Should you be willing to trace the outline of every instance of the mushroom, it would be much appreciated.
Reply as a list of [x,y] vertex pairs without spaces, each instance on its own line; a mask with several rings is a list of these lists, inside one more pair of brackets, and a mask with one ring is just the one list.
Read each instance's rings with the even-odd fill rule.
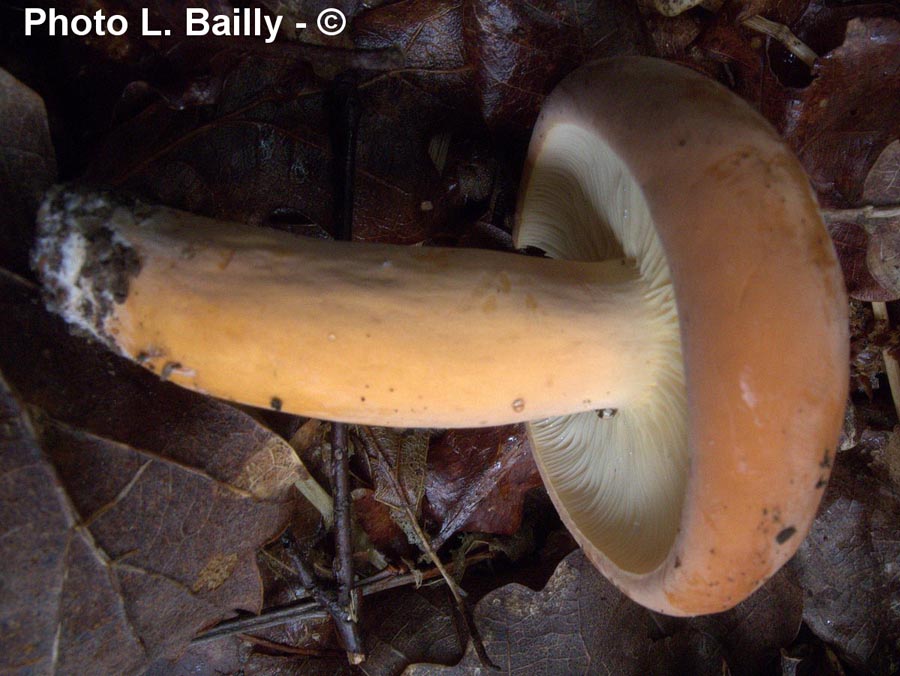
[[109,347],[180,385],[226,399],[326,419],[383,426],[468,427],[527,422],[542,476],[560,515],[592,562],[632,599],[662,613],[687,615],[724,611],[752,593],[791,556],[810,526],[827,478],[842,419],[848,379],[847,302],[836,258],[809,185],[798,163],[768,124],[746,104],[714,82],[665,61],[635,57],[600,61],[578,69],[548,97],[533,135],[518,208],[515,244],[541,248],[551,259],[495,252],[317,241],[68,189],[54,191],[43,206],[34,258],[53,309]]

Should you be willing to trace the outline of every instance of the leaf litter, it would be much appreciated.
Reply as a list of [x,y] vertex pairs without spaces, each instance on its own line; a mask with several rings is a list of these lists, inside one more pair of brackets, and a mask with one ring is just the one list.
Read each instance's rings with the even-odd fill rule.
[[[85,177],[190,210],[322,237],[332,229],[331,177],[315,169],[329,164],[328,80],[337,63],[369,64],[359,75],[363,106],[356,202],[358,239],[409,244],[439,240],[493,242],[505,249],[526,136],[543,97],[564,74],[587,59],[614,53],[657,53],[717,78],[756,105],[798,150],[829,220],[851,293],[863,301],[897,299],[896,270],[890,267],[898,222],[865,210],[897,206],[898,12],[891,4],[839,4],[804,0],[761,0],[664,17],[644,3],[434,1],[342,4],[352,23],[345,53],[290,37],[273,50],[236,42],[197,45],[132,38],[112,43],[67,41],[60,52],[85,62],[74,80],[96,95],[90,105],[66,109],[47,78],[19,65],[15,73],[39,86],[58,128],[71,130],[83,123],[88,134],[55,135],[65,177]],[[255,555],[293,517],[327,551],[327,531],[316,510],[294,496],[296,479],[327,487],[309,445],[297,445],[309,472],[287,444],[244,413],[160,383],[73,337],[41,311],[22,266],[5,259],[0,368],[9,384],[2,392],[4,462],[14,470],[15,511],[3,512],[5,582],[34,605],[3,604],[23,632],[4,637],[2,653],[38,669],[52,659],[51,628],[62,618],[56,655],[61,664],[127,670],[214,670],[250,673],[351,673],[345,662],[326,652],[333,643],[326,624],[300,622],[265,633],[266,641],[223,640],[177,657],[195,632],[241,610],[257,611],[296,596],[289,580],[275,581]],[[555,673],[610,668],[620,673],[798,673],[811,666],[885,674],[897,668],[897,446],[879,358],[860,361],[846,435],[817,525],[791,565],[752,598],[726,615],[682,621],[651,614],[621,596],[575,552],[548,578],[527,578],[516,563],[469,570],[473,617],[489,656],[504,669]],[[400,572],[417,565],[396,541],[407,509],[446,562],[473,548],[517,549],[502,539],[540,524],[525,508],[537,479],[521,429],[423,434],[373,431],[386,451],[380,465],[359,470],[354,506],[368,539],[356,541],[359,554],[371,548]],[[405,589],[367,598],[363,614],[370,658],[366,673],[427,673],[480,668],[474,652],[460,643],[450,605],[439,589]],[[21,171],[4,158],[11,194],[25,196],[17,226],[5,225],[1,236],[19,243],[38,194],[57,173],[38,99],[6,83],[2,101],[26,104],[36,135],[16,133],[5,115],[0,158],[17,157],[17,144],[33,143],[40,161]],[[744,19],[758,15],[785,27],[819,56],[810,70],[777,38],[749,28]],[[893,333],[861,321],[857,355],[879,355]],[[261,2],[272,11],[305,14],[312,4]],[[277,645],[309,646],[318,657],[279,654]],[[181,13],[159,6],[154,18],[175,23]],[[106,9],[137,12],[136,3],[101,2]],[[95,627],[74,641],[74,627]]]

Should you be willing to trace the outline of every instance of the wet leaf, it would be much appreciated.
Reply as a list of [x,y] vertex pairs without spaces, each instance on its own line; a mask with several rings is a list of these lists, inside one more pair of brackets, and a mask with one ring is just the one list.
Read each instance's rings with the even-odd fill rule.
[[530,448],[524,426],[518,425],[499,428],[448,431],[434,441],[430,449],[425,488],[429,516],[440,524],[440,530],[434,542],[437,547],[459,531],[472,531],[511,535],[520,528],[525,493],[542,484]]
[[28,274],[28,252],[33,236],[34,217],[43,194],[56,179],[56,165],[44,103],[38,95],[5,71],[0,70],[0,205],[3,209],[3,217],[0,223],[0,264],[20,274]]
[[876,160],[886,146],[900,136],[900,99],[895,95],[900,87],[900,21],[880,18],[852,19],[848,24],[843,44],[820,58],[814,69],[814,80],[809,86],[792,94],[780,126],[782,133],[796,152],[825,204],[833,206],[856,206],[860,204],[865,179]]
[[[0,368],[16,395],[4,408],[15,416],[11,445],[4,444],[4,462],[18,464],[27,452],[27,470],[41,475],[41,488],[24,489],[13,473],[5,475],[3,505],[20,505],[3,513],[1,559],[14,565],[3,578],[10,589],[49,589],[37,594],[18,594],[2,604],[4,611],[25,616],[28,635],[6,634],[0,654],[19,658],[34,653],[34,663],[56,658],[61,673],[119,673],[137,670],[155,658],[180,652],[195,633],[240,609],[258,613],[263,593],[255,559],[256,550],[279,532],[292,512],[293,488],[299,464],[291,449],[238,410],[162,382],[86,341],[69,335],[59,320],[46,314],[31,288],[4,273],[0,278]],[[55,658],[48,657],[58,621],[60,629]],[[17,541],[41,532],[47,543]],[[26,559],[46,556],[46,565],[27,565]]]

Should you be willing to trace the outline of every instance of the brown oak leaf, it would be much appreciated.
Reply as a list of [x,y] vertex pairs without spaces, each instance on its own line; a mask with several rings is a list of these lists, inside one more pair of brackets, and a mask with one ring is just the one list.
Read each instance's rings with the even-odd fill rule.
[[5,589],[15,590],[0,605],[23,630],[2,633],[0,651],[9,668],[15,663],[54,664],[61,673],[121,673],[139,670],[158,657],[177,654],[198,631],[240,610],[258,612],[262,604],[262,588],[255,558],[257,549],[278,534],[293,511],[293,483],[302,469],[289,446],[233,407],[166,384],[84,339],[69,335],[62,322],[46,313],[30,285],[5,272],[0,277],[0,368],[9,386],[5,393],[2,458],[12,469],[3,473],[0,553]]

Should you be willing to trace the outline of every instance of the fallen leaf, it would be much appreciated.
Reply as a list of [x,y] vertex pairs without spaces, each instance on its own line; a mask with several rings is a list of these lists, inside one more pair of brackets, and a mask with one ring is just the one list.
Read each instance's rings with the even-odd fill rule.
[[839,659],[829,647],[811,633],[807,627],[803,626],[801,638],[787,649],[782,650],[781,669],[781,676],[805,676],[811,674],[818,676],[846,676],[846,672]]
[[12,386],[27,403],[44,411],[47,415],[70,426],[156,454],[207,473],[212,477],[266,500],[283,501],[290,498],[293,484],[304,470],[293,450],[283,441],[238,410],[226,404],[170,384],[112,354],[98,344],[71,335],[61,320],[45,312],[36,291],[0,272],[0,365]]
[[862,202],[873,205],[900,205],[900,138],[889,144],[880,154],[866,177],[864,184]]
[[[536,592],[517,584],[507,585],[485,596],[475,607],[474,616],[491,659],[507,673],[559,674],[568,673],[600,673],[637,674],[647,654],[652,620],[648,611],[628,600],[598,573],[580,552],[574,552],[563,561],[542,591]],[[411,675],[472,673],[481,665],[471,648],[456,667],[443,667],[436,665],[413,665],[405,673]]]
[[900,604],[900,577],[897,573],[900,560],[900,495],[890,479],[888,448],[890,433],[866,431],[859,446],[839,454],[818,516],[811,531],[791,563],[805,591],[804,620],[818,637],[830,645],[853,667],[871,673],[896,673],[900,666]]
[[451,614],[450,602],[446,589],[442,587],[419,589],[402,589],[391,592],[388,602],[377,603],[378,599],[368,599],[365,608],[363,631],[367,638],[367,661],[360,667],[367,676],[391,676],[401,673],[408,665],[424,661],[443,664],[452,664],[458,661],[463,653]]
[[884,292],[881,300],[892,300],[900,298],[900,228],[890,222],[886,222],[870,234],[866,252],[866,262],[869,272]]
[[[31,425],[21,410],[11,424],[17,435],[3,447],[3,462],[9,468],[2,502],[21,505],[0,516],[3,538],[4,583],[12,592],[3,602],[3,615],[16,617],[19,631],[4,633],[2,651],[7,660],[21,660],[18,666],[44,664],[62,673],[127,672],[136,670],[158,656],[183,649],[196,631],[229,615],[236,608],[257,609],[260,589],[255,588],[252,538],[260,538],[260,530],[272,532],[281,510],[277,505],[251,502],[233,487],[224,486],[204,475],[119,444],[37,417],[30,440],[20,433]],[[211,558],[224,556],[231,562],[212,584],[202,578]],[[22,473],[46,477],[47,496],[14,478]],[[51,566],[35,566],[24,561],[46,551]],[[4,390],[6,412],[14,406],[9,390]],[[17,534],[43,541],[25,544]],[[36,586],[47,591],[38,594],[22,593]]]
[[647,53],[648,43],[635,3],[619,0],[602,0],[588,3],[566,0],[559,2],[548,0],[524,3],[513,0],[466,0],[463,23],[468,60],[473,66],[481,113],[490,128],[526,134],[533,124],[543,99],[562,77],[579,65],[593,59],[626,54]]
[[796,577],[790,569],[781,569],[759,590],[733,609],[716,615],[704,616],[682,621],[688,625],[690,630],[704,636],[714,636],[721,646],[722,654],[732,676],[770,673],[777,669],[782,649],[792,644],[800,629],[803,612],[803,591]]
[[523,425],[496,428],[448,431],[433,441],[430,449],[425,487],[429,517],[440,525],[440,531],[433,542],[437,548],[460,530],[511,535],[520,528],[525,493],[542,484]]
[[[164,383],[83,339],[71,336],[59,320],[46,313],[31,287],[4,272],[0,277],[0,366],[14,393],[3,409],[14,413],[12,444],[3,443],[4,463],[15,462],[26,443],[29,469],[44,477],[41,490],[22,490],[23,484],[7,473],[2,505],[22,505],[23,513],[8,509],[2,516],[2,560],[15,565],[2,577],[10,589],[29,589],[36,585],[48,592],[15,595],[2,603],[4,612],[21,615],[29,634],[4,634],[0,655],[22,658],[34,652],[34,663],[56,660],[60,673],[122,673],[141,669],[154,659],[182,651],[195,633],[240,609],[258,613],[262,604],[262,588],[255,558],[257,549],[278,534],[291,514],[299,462],[289,447],[232,407]],[[17,540],[46,532],[47,546]],[[21,557],[40,557],[47,551],[47,565],[28,565]],[[31,430],[24,443],[22,430]]]
[[[269,9],[270,15],[283,17],[280,39],[290,39],[333,47],[352,48],[353,44],[347,36],[346,31],[336,36],[330,36],[312,28],[321,12],[327,9],[340,11],[350,25],[357,15],[375,3],[358,0],[263,0],[259,4]],[[307,24],[307,29],[300,30],[295,27],[298,22]]]
[[[0,557],[0,577],[3,581],[0,603],[0,667],[3,671],[30,668],[36,673],[50,673],[54,666],[54,645],[64,572],[67,566],[67,551],[76,519],[52,467],[43,459],[33,425],[5,382],[0,378],[0,494],[8,497],[0,502],[0,531],[4,556]],[[124,636],[118,636],[124,653],[137,647]]]
[[848,293],[851,298],[863,301],[888,301],[893,299],[892,292],[884,288],[873,276],[868,263],[868,256],[870,237],[863,228],[853,223],[839,222],[828,224],[828,230],[836,251]]
[[370,545],[397,563],[405,559],[414,560],[416,556],[416,550],[412,548],[404,530],[399,526],[391,508],[377,499],[374,492],[369,489],[362,488],[353,490],[352,499],[352,507],[354,517],[369,539]]
[[34,92],[5,71],[0,68],[0,203],[3,207],[3,218],[0,224],[0,264],[19,274],[28,274],[29,247],[33,238],[34,218],[43,194],[56,179],[56,163],[49,130],[46,111],[42,99]]
[[[843,43],[820,58],[813,70],[814,79],[806,88],[771,91],[765,111],[800,157],[824,206],[838,208],[853,207],[890,202],[894,193],[892,165],[896,162],[895,151],[889,150],[900,135],[900,100],[891,94],[900,88],[900,20],[877,17],[858,18],[842,23],[825,9],[808,10],[803,20],[807,26],[847,25]],[[850,295],[860,300],[885,301],[900,297],[900,283],[893,263],[897,249],[890,232],[897,229],[889,225],[870,242],[871,235],[858,223],[835,220],[828,224]],[[873,11],[882,6],[864,6]]]
[[423,430],[359,427],[355,432],[368,463],[375,488],[373,498],[388,507],[395,524],[403,530],[409,542],[418,546],[424,546],[412,520],[418,520],[424,491],[425,469],[430,433]]
[[813,184],[826,206],[860,206],[865,178],[884,148],[900,136],[900,97],[895,96],[900,87],[900,21],[882,18],[866,18],[849,20],[843,44],[829,53],[822,55],[813,70],[814,80],[808,87],[791,93],[779,126],[788,143],[795,149]]
[[652,5],[658,12],[668,17],[675,17],[688,10],[696,6],[701,4],[704,0],[653,0]]
[[358,433],[364,441],[364,446],[375,485],[374,498],[395,510],[410,508],[413,514],[418,514],[424,492],[425,470],[430,432],[420,430],[369,427],[358,429]]
[[[507,673],[595,673],[640,674],[648,673],[749,674],[766,673],[780,661],[780,649],[792,643],[799,627],[802,602],[800,590],[789,573],[779,574],[755,595],[726,614],[692,619],[678,619],[657,615],[626,598],[591,565],[579,550],[566,557],[543,589],[537,592],[513,583],[493,591],[478,602],[473,612],[490,657]],[[413,665],[405,673],[414,675],[472,673],[479,663],[471,648],[457,666]]]
[[882,205],[892,205],[898,214],[893,218],[871,218],[864,226],[869,237],[866,254],[866,262],[869,272],[885,293],[879,300],[892,300],[900,297],[900,139],[887,146],[879,156],[868,175],[864,184],[862,200],[868,205],[875,207]]

